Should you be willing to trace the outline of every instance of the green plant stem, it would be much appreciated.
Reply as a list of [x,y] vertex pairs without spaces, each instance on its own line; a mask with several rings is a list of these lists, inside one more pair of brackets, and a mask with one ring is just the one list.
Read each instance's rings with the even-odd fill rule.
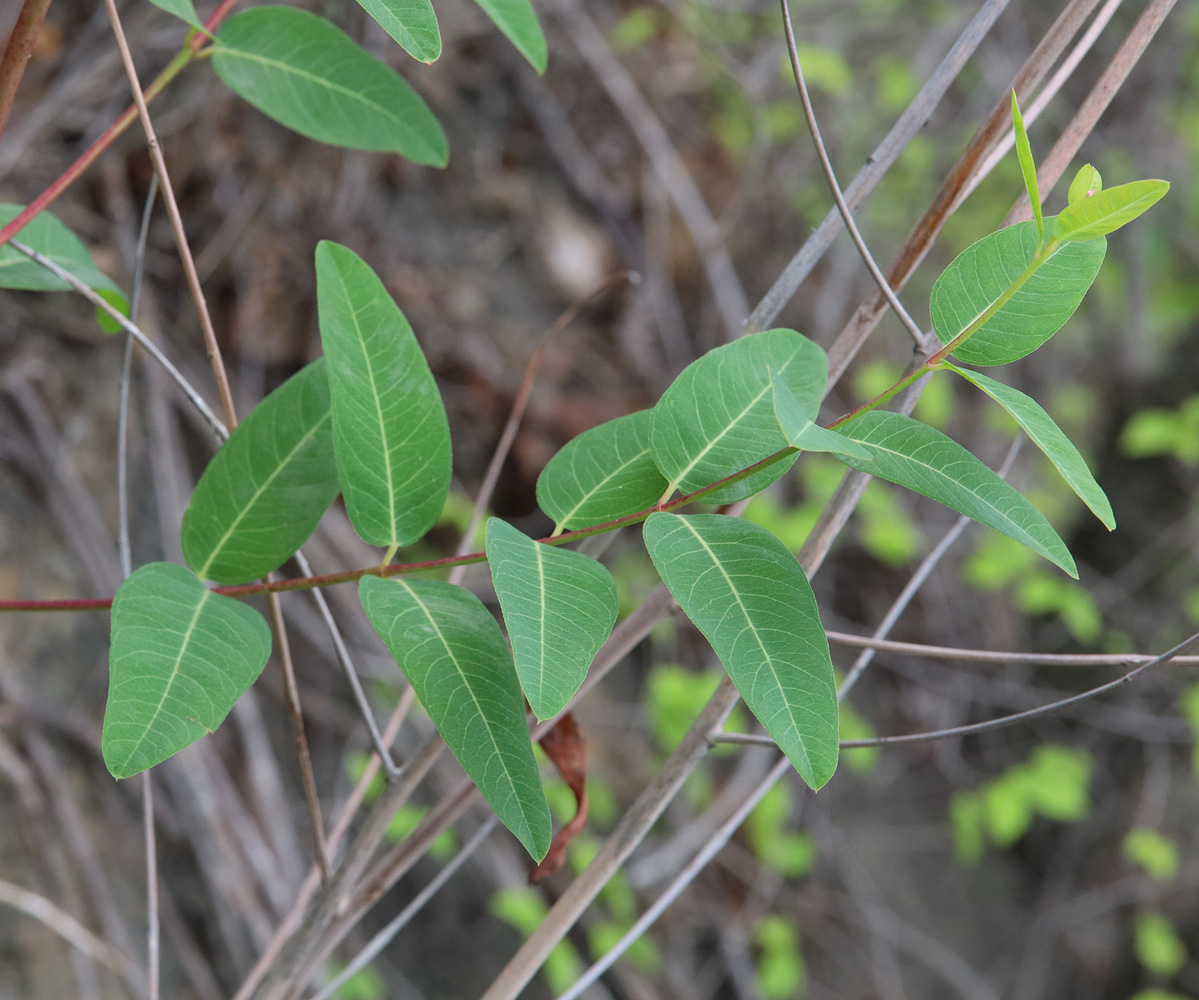
[[930,359],[900,379],[887,389],[872,399],[827,425],[826,429],[833,430],[882,405],[924,376],[941,367],[940,365],[932,365]]

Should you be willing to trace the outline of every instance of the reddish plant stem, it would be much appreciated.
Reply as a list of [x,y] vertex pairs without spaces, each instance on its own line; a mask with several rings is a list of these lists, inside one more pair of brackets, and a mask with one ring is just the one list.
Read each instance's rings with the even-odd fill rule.
[[[138,117],[137,107],[131,104],[92,144],[74,163],[8,224],[0,228],[0,246],[4,245],[35,217],[47,208],[76,180],[93,164]],[[184,47],[144,91],[145,102],[149,104],[195,57],[207,40],[206,36],[197,32],[190,37]],[[223,0],[206,23],[206,29],[214,32],[238,0]]]
[[0,61],[0,136],[4,130],[18,89],[51,0],[25,0]]

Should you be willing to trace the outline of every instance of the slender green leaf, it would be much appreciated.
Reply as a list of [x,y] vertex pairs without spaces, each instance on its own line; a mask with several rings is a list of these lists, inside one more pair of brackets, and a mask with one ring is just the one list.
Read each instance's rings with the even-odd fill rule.
[[1070,185],[1068,193],[1068,203],[1072,205],[1086,198],[1094,195],[1102,191],[1102,179],[1099,171],[1090,164],[1085,164],[1078,172]]
[[1054,223],[1052,237],[1064,241],[1089,241],[1105,235],[1121,227],[1141,215],[1168,192],[1170,184],[1163,180],[1142,180],[1102,190],[1095,194],[1071,204],[1058,215]]
[[[653,410],[651,442],[654,460],[669,482],[668,491],[680,490],[685,494],[711,484],[788,446],[775,413],[772,373],[793,392],[802,418],[815,419],[827,382],[827,358],[822,348],[793,330],[777,329],[747,336],[711,351],[687,367],[666,391]],[[797,460],[793,455],[705,498],[712,502],[725,503],[751,496],[782,476]]]
[[788,443],[802,450],[852,455],[862,458],[871,458],[870,450],[835,431],[822,427],[806,416],[804,411],[789,388],[772,373],[771,377],[775,411],[779,424]]
[[1047,456],[1076,494],[1110,530],[1115,529],[1115,521],[1110,502],[1095,480],[1082,455],[1049,415],[1035,400],[1018,390],[976,372],[948,365],[955,371],[995,400],[1019,425],[1034,443]]
[[169,563],[151,563],[135,571],[119,589],[112,605],[109,691],[102,732],[102,755],[111,774],[123,779],[161,762],[218,727],[238,699],[259,675],[270,653],[271,637],[267,624],[257,612],[236,600],[212,592],[188,569]]
[[[962,362],[979,365],[998,365],[1016,360],[1039,348],[1072,316],[1097,274],[1106,251],[1106,241],[1061,244],[1010,298],[975,333],[955,350],[953,356]],[[950,342],[999,300],[1033,261],[1038,247],[1036,223],[1024,222],[993,233],[964,250],[939,277],[933,287],[930,306],[934,330],[943,343]]]
[[327,20],[294,7],[259,6],[232,17],[219,29],[213,54],[213,69],[226,85],[265,114],[302,135],[334,145],[358,149],[399,153],[416,163],[443,166],[449,157],[445,133],[422,98],[394,71],[374,57]]
[[607,639],[617,616],[617,594],[611,574],[599,563],[581,553],[541,544],[501,520],[492,517],[487,523],[486,550],[494,584],[511,642],[518,676],[529,703],[539,720],[557,716],[580,686],[596,653]]
[[495,24],[539,74],[544,73],[548,59],[546,42],[536,14],[529,0],[475,0]]
[[1041,200],[1037,178],[1036,164],[1032,154],[1031,147],[1015,91],[1011,92],[1011,108],[1015,134],[1015,142],[1020,166],[1024,182],[1030,201],[1036,225],[1038,248],[1044,240],[1044,225]]
[[746,703],[812,789],[818,789],[832,777],[838,757],[838,716],[835,681],[827,642],[810,584],[794,556],[768,530],[744,520],[718,515],[680,516],[655,512],[644,525],[645,545],[664,582],[684,611],[708,639]]
[[318,312],[323,346],[327,357],[336,461],[349,517],[364,541],[389,547],[407,545],[419,539],[436,521],[448,495],[451,472],[451,448],[447,417],[438,389],[409,324],[371,268],[356,253],[331,241],[321,241],[316,252]]
[[1017,541],[1077,578],[1075,563],[1065,545],[1046,519],[1027,499],[963,447],[926,424],[896,413],[871,410],[844,426],[844,433],[870,448],[874,458],[865,460],[845,456],[842,460],[855,469],[898,484],[932,498]]
[[432,63],[441,55],[442,45],[437,19],[430,0],[357,0],[375,21],[408,53],[421,62]]
[[649,508],[660,498],[667,484],[653,460],[650,447],[652,410],[643,410],[603,423],[573,438],[547,464],[537,482],[538,503],[560,528],[566,530],[616,519]]
[[511,656],[496,621],[470,592],[448,583],[367,576],[360,581],[359,596],[371,624],[383,640],[453,753],[499,818],[538,862],[544,857],[551,840],[551,819],[528,734],[523,698]]
[[274,391],[249,414],[205,469],[183,519],[181,540],[184,557],[200,577],[224,584],[240,584],[262,577],[285,562],[309,537],[339,492],[325,359],[317,359]]
[[209,33],[198,16],[192,0],[149,0],[152,4],[166,12],[182,20],[192,27],[208,35]]

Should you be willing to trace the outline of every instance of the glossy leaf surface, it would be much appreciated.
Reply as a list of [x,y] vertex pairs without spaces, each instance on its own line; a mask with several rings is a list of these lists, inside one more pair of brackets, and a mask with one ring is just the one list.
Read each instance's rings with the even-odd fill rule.
[[102,755],[109,770],[116,778],[126,778],[159,763],[214,730],[259,675],[272,648],[270,630],[258,612],[235,600],[212,592],[188,569],[169,563],[152,563],[138,569],[124,582],[113,601],[109,691],[102,732]]
[[906,487],[931,498],[1023,544],[1077,578],[1075,563],[1067,548],[1044,516],[1022,495],[966,449],[932,427],[900,414],[873,410],[845,425],[842,432],[870,448],[873,458],[866,460],[846,456],[842,459],[853,468]]
[[834,430],[825,429],[805,415],[805,409],[800,406],[793,393],[772,372],[772,389],[776,416],[785,438],[790,445],[806,451],[853,455],[863,458],[872,457],[869,449]]
[[1090,164],[1085,164],[1077,173],[1068,190],[1068,201],[1071,205],[1087,197],[1099,193],[1102,189],[1102,178],[1098,170]]
[[362,538],[370,544],[391,547],[414,543],[437,521],[450,487],[451,449],[447,415],[435,382],[409,324],[371,268],[354,251],[325,240],[316,250],[318,314],[323,347],[327,358],[336,462],[349,518]]
[[[995,365],[1011,362],[1032,353],[1047,340],[1072,316],[1097,274],[1107,249],[1105,241],[1063,244],[1036,271],[971,337],[953,352],[953,357],[968,364]],[[1035,222],[1024,222],[993,233],[964,250],[938,278],[932,290],[930,307],[934,331],[943,343],[950,342],[1000,299],[1034,259],[1038,244]]]
[[405,51],[421,62],[432,63],[441,55],[442,44],[437,19],[430,0],[357,0],[367,12]]
[[1019,425],[1038,448],[1047,456],[1076,494],[1110,530],[1115,529],[1115,520],[1110,503],[1077,449],[1044,409],[1033,399],[1020,391],[981,374],[950,365],[952,369],[996,401]]
[[226,85],[269,117],[311,139],[349,148],[398,153],[417,163],[442,166],[449,155],[444,131],[422,98],[394,71],[368,53],[329,21],[300,9],[268,5],[252,8],[229,19],[219,30],[212,58],[214,70]]
[[[689,493],[730,475],[788,446],[775,413],[772,374],[786,385],[796,399],[800,414],[811,421],[817,414],[827,380],[827,358],[822,348],[793,330],[776,329],[743,337],[709,352],[686,368],[665,392],[652,412],[651,441],[654,460],[673,490]],[[794,455],[705,497],[710,502],[725,503],[751,496],[782,476],[796,460]]]
[[617,589],[610,573],[598,562],[578,552],[541,544],[499,519],[491,518],[487,522],[486,550],[494,584],[508,630],[518,674],[524,693],[539,720],[556,716],[582,684],[592,660],[610,634],[617,615]]
[[612,520],[647,509],[658,501],[667,485],[652,457],[650,445],[652,410],[643,410],[603,423],[573,438],[547,464],[537,482],[537,502],[559,527],[567,530]]
[[547,64],[547,48],[543,32],[533,7],[529,0],[475,0],[480,7],[539,74],[545,71]]
[[1089,241],[1106,235],[1133,220],[1150,208],[1168,192],[1170,184],[1163,180],[1142,180],[1102,190],[1091,196],[1072,203],[1058,215],[1054,223],[1052,235],[1055,239],[1069,241]]
[[1015,91],[1011,92],[1011,107],[1015,136],[1015,143],[1022,175],[1033,213],[1037,231],[1038,246],[1043,241],[1044,227],[1041,199],[1038,186],[1036,165]]
[[181,542],[186,561],[202,577],[223,584],[243,584],[266,575],[287,560],[309,537],[339,492],[325,360],[320,358],[299,372],[263,400],[227,440],[208,465],[197,486],[183,520]]
[[646,547],[666,586],[686,613],[708,639],[745,702],[810,786],[817,789],[827,782],[836,768],[839,736],[835,681],[827,642],[810,584],[795,557],[766,529],[741,519],[717,515],[680,516],[655,512],[643,526]]
[[538,862],[544,857],[551,841],[551,820],[528,733],[523,698],[509,650],[494,618],[472,594],[460,587],[438,581],[413,581],[367,576],[360,581],[359,596],[369,620],[387,646],[447,744],[498,817]]

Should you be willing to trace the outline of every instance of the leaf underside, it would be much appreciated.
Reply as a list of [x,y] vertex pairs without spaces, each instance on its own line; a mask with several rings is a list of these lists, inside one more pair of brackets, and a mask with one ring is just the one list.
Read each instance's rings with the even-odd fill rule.
[[811,788],[818,789],[832,777],[838,758],[838,715],[835,681],[827,642],[811,587],[794,556],[766,529],[741,519],[717,515],[680,516],[656,512],[645,522],[644,535],[648,551],[662,579],[684,611],[709,640],[742,697]]
[[367,12],[405,51],[421,62],[432,63],[441,55],[442,44],[437,19],[430,0],[357,0]]
[[545,38],[533,7],[529,0],[476,0],[478,5],[540,75],[545,72],[548,56]]
[[367,576],[360,581],[359,596],[371,624],[387,646],[448,746],[499,818],[518,839],[534,859],[541,861],[551,842],[551,820],[528,733],[523,698],[512,659],[496,621],[473,595],[460,587],[437,581],[411,581]]
[[775,413],[787,443],[805,451],[855,455],[862,458],[870,458],[870,451],[837,431],[824,428],[805,415],[805,410],[799,403],[792,392],[772,372],[772,385]]

